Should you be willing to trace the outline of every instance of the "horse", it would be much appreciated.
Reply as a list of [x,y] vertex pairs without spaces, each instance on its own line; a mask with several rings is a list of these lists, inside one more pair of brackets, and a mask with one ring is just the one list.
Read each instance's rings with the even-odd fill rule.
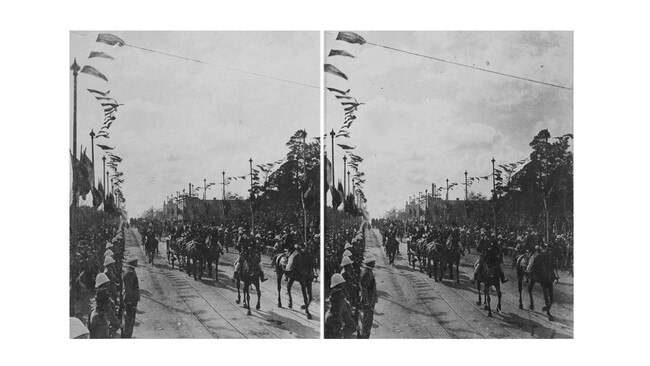
[[[538,282],[541,284],[545,305],[541,310],[546,312],[547,316],[550,321],[554,319],[550,312],[551,307],[554,301],[553,292],[553,286],[555,279],[555,265],[553,260],[547,253],[540,253],[535,257],[531,273],[528,274],[529,280],[528,289],[530,302],[529,309],[534,311],[533,288],[535,283]],[[523,310],[522,293],[522,284],[527,273],[526,268],[528,265],[528,256],[523,254],[518,257],[516,269],[518,282],[519,300],[519,308]]]
[[294,282],[296,281],[300,284],[303,297],[304,305],[300,307],[304,309],[308,320],[313,318],[308,308],[313,298],[312,293],[312,283],[314,278],[312,260],[309,254],[302,252],[297,252],[293,258],[292,269],[286,270],[282,262],[283,256],[279,256],[274,263],[277,278],[278,300],[278,307],[282,308],[282,303],[280,295],[281,291],[282,279],[285,274],[288,279],[287,286],[287,291],[289,299],[288,307],[291,308],[293,304],[291,290]]
[[441,282],[445,270],[448,265],[449,269],[449,275],[450,279],[454,280],[453,270],[454,264],[456,267],[456,282],[459,283],[460,282],[459,271],[460,261],[463,251],[464,251],[457,241],[455,244],[450,235],[447,241],[446,246],[443,246],[441,250],[442,252],[440,258],[441,265],[440,274],[440,280]]
[[215,278],[216,282],[219,282],[218,272],[218,268],[220,256],[223,252],[221,244],[216,236],[211,235],[206,238],[205,245],[203,253],[205,265],[208,270],[208,277],[212,278],[212,263],[215,262]]
[[261,294],[260,283],[260,276],[250,263],[246,256],[242,255],[239,260],[239,270],[235,272],[236,284],[238,295],[236,302],[238,305],[241,301],[240,286],[240,281],[244,283],[243,289],[244,301],[244,307],[247,308],[247,315],[251,315],[250,304],[250,284],[254,285],[257,291],[258,300],[257,298],[256,310],[260,310],[260,303]]
[[478,300],[477,304],[479,307],[482,303],[481,294],[481,283],[484,283],[485,310],[488,310],[488,317],[492,317],[490,292],[491,286],[494,286],[496,290],[498,298],[498,303],[496,311],[501,314],[501,300],[502,294],[500,289],[499,262],[491,263],[487,263],[484,261],[476,276],[476,280],[478,295]]
[[203,271],[204,257],[204,245],[202,245],[200,241],[191,240],[185,244],[185,248],[187,253],[186,268],[188,276],[191,275],[193,276],[194,280],[201,280]]
[[398,249],[399,243],[395,237],[391,236],[387,238],[386,243],[386,248],[385,246],[386,253],[389,259],[389,264],[394,264],[396,255]]

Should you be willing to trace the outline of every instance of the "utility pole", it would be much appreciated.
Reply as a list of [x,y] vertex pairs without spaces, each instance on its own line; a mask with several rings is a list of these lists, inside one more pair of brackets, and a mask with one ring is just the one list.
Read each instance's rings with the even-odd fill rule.
[[[332,180],[334,187],[335,189],[336,187],[335,174],[335,169],[334,150],[334,141],[335,133],[332,128],[330,133],[331,139],[331,143],[332,169]],[[333,207],[333,209],[335,209],[336,210],[337,209]],[[333,204],[331,205],[334,206]],[[333,203],[333,199],[332,202]]]
[[[304,244],[306,248],[307,242],[307,213],[304,200],[305,199],[303,191],[301,194],[301,199],[303,211],[303,215],[304,237]],[[307,189],[307,183],[306,160],[306,132],[302,135],[303,137],[303,178],[305,186],[305,193]]]
[[254,238],[255,235],[255,227],[253,201],[254,197],[253,192],[253,181],[252,162],[252,158],[249,159],[250,169],[250,185],[251,189],[250,194],[251,217],[251,231]]
[[225,217],[226,213],[225,208],[225,171],[222,171],[222,205],[224,221],[225,221]]
[[492,198],[493,204],[493,211],[494,229],[496,233],[497,222],[496,213],[496,193],[495,172],[495,161],[494,156],[491,161],[492,163],[492,167],[493,187],[493,194]]
[[469,200],[468,199],[468,182],[467,178],[468,172],[466,171],[464,172],[465,180],[465,201]]
[[204,178],[204,192],[203,199],[205,202],[206,198],[206,178]]
[[449,199],[448,192],[449,194],[449,180],[447,177],[446,182],[446,201],[450,200]]

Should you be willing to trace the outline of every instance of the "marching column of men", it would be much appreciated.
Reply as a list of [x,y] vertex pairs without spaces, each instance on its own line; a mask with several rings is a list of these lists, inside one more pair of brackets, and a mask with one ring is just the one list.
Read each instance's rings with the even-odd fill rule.
[[326,313],[324,326],[326,339],[347,338],[369,338],[372,328],[375,305],[377,301],[377,290],[373,270],[376,259],[370,254],[364,255],[365,249],[365,229],[365,222],[351,241],[346,243],[340,259],[340,270],[331,276],[330,285],[330,308]]

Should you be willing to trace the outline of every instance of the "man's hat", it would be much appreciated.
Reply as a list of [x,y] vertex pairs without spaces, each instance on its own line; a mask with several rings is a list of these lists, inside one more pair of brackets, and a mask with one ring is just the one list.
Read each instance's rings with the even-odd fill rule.
[[115,255],[114,254],[112,250],[111,249],[107,249],[104,254],[104,257],[111,256]]
[[338,273],[336,273],[332,275],[331,280],[330,288],[333,288],[341,284],[346,282],[342,275]]
[[344,257],[349,256],[353,255],[352,254],[349,250],[345,250],[343,254]]
[[104,258],[104,262],[103,265],[106,266],[115,263],[115,261],[111,256],[107,256]]
[[352,248],[353,246],[348,242],[347,241],[344,247],[344,249]]
[[373,263],[377,260],[376,259],[372,254],[368,254],[364,259],[364,264],[368,264]]
[[95,287],[96,289],[105,284],[111,281],[109,280],[108,276],[104,273],[100,273],[96,276],[95,283]]
[[105,248],[106,249],[112,248],[113,246],[113,244],[112,243],[107,241]]
[[87,327],[85,326],[81,320],[75,317],[70,317],[70,337],[71,339],[82,338],[87,338],[88,335],[89,337],[89,331]]
[[351,259],[347,256],[344,256],[342,260],[341,265],[343,267],[345,266],[353,263]]

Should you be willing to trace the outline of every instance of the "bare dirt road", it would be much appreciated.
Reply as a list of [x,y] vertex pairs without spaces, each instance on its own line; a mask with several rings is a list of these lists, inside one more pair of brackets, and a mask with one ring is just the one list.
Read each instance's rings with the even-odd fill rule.
[[496,313],[496,293],[492,290],[492,303],[493,317],[489,318],[483,307],[477,305],[478,296],[476,288],[470,282],[473,272],[473,265],[477,259],[477,255],[465,255],[461,261],[460,272],[460,283],[450,280],[447,272],[441,283],[409,266],[406,256],[406,243],[400,243],[400,252],[395,261],[395,265],[390,265],[381,245],[381,236],[378,230],[372,229],[366,232],[366,249],[378,258],[374,272],[376,277],[379,296],[371,338],[573,338],[573,278],[560,271],[560,283],[554,287],[555,301],[551,311],[555,319],[551,322],[540,310],[545,304],[538,284],[534,291],[535,311],[527,310],[529,302],[526,287],[522,295],[525,310],[519,310],[519,297],[514,269],[507,262],[504,268],[509,282],[502,285],[502,313]]

